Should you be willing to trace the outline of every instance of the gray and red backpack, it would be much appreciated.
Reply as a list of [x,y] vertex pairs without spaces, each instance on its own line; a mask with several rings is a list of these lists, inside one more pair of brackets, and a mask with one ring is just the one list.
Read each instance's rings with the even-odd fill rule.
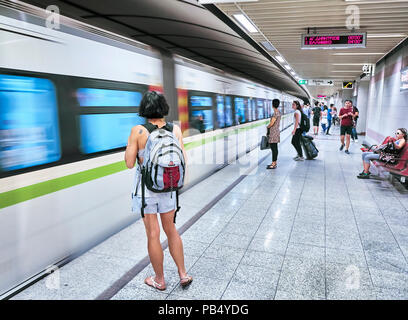
[[142,205],[141,212],[142,217],[144,217],[144,208],[146,207],[145,198],[145,186],[151,191],[158,193],[171,192],[176,191],[176,200],[177,206],[174,217],[174,224],[176,220],[176,215],[179,210],[179,190],[183,187],[185,172],[185,161],[182,149],[178,139],[173,133],[173,123],[166,123],[165,127],[159,128],[151,123],[147,123],[143,125],[149,132],[148,139],[146,143],[143,162],[141,166]]

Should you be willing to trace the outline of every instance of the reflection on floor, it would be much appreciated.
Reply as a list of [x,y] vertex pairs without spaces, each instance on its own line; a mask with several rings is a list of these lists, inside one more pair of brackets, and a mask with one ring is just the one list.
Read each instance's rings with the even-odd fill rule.
[[165,255],[166,291],[160,292],[143,284],[143,278],[154,274],[151,265],[144,270],[117,294],[112,299],[408,299],[408,193],[400,192],[385,179],[360,180],[355,177],[361,170],[361,152],[359,143],[351,143],[351,156],[339,151],[340,142],[336,128],[332,136],[319,135],[315,140],[320,152],[316,161],[293,162],[294,152],[289,140],[280,145],[279,164],[277,170],[266,170],[269,158],[257,168],[255,175],[248,176],[183,235],[186,265],[194,280],[190,287],[183,289],[179,286],[176,268],[167,249]]

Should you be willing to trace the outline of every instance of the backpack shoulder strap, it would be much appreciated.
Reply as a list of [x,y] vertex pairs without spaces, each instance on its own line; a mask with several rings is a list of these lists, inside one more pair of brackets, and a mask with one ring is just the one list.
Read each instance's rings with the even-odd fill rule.
[[142,125],[148,130],[149,134],[158,128],[157,126],[152,124],[148,122]]
[[172,124],[174,123],[168,122],[163,128],[167,130],[168,131],[173,132],[174,125]]

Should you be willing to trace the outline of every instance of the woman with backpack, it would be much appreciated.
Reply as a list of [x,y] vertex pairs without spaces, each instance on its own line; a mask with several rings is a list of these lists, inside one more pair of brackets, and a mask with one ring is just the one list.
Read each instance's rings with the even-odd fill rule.
[[294,100],[291,108],[295,110],[294,115],[294,128],[292,132],[292,144],[296,150],[297,152],[297,156],[293,158],[296,161],[304,161],[303,153],[300,140],[303,132],[300,126],[301,122],[302,114],[302,109],[300,104],[298,100]]
[[266,167],[268,168],[266,169],[274,169],[277,167],[278,149],[278,143],[280,143],[280,126],[281,114],[279,110],[280,100],[275,98],[272,102],[274,113],[267,127],[269,140],[270,145],[272,153],[272,163]]
[[[193,278],[187,274],[184,262],[183,244],[180,236],[175,226],[175,215],[178,209],[178,191],[162,192],[158,193],[151,191],[154,186],[147,183],[145,177],[149,173],[145,162],[157,158],[152,155],[155,149],[151,146],[163,139],[151,140],[156,136],[160,135],[172,142],[173,149],[167,153],[168,158],[164,159],[170,164],[158,175],[173,189],[173,180],[180,180],[180,174],[173,169],[178,170],[172,160],[173,158],[177,165],[176,154],[184,163],[185,155],[181,129],[176,125],[166,123],[164,116],[168,115],[169,107],[163,95],[152,91],[146,93],[142,98],[139,111],[140,116],[147,118],[147,123],[143,125],[138,125],[132,128],[125,154],[125,163],[130,170],[136,165],[135,185],[132,194],[132,212],[141,212],[146,231],[148,243],[148,252],[155,274],[145,279],[146,284],[162,291],[166,289],[163,270],[163,251],[160,240],[160,228],[156,213],[160,214],[161,222],[168,239],[169,250],[178,269],[181,286],[186,286],[192,282]],[[183,170],[185,165],[183,162]]]

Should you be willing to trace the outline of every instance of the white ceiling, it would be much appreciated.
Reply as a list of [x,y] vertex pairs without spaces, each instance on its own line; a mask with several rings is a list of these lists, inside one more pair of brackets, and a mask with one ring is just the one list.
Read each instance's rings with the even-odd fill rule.
[[[221,4],[216,6],[233,19],[231,15],[244,12],[257,27],[260,32],[248,34],[257,42],[265,41],[265,36],[278,51],[269,53],[275,57],[279,52],[301,79],[335,79],[335,87],[307,86],[310,92],[315,98],[319,93],[329,96],[341,89],[343,81],[350,81],[358,78],[362,73],[362,65],[375,63],[404,39],[408,36],[408,0],[381,0],[359,1],[329,0],[282,0],[278,1],[266,0],[260,0],[256,2]],[[346,28],[346,21],[350,14],[345,11],[349,5],[357,5],[360,12],[360,28],[357,32],[367,32],[367,47],[354,49],[316,50],[300,50],[301,35],[307,33],[307,28],[317,28],[317,33],[352,32]],[[401,35],[396,37],[384,37],[384,35],[397,35]]]

